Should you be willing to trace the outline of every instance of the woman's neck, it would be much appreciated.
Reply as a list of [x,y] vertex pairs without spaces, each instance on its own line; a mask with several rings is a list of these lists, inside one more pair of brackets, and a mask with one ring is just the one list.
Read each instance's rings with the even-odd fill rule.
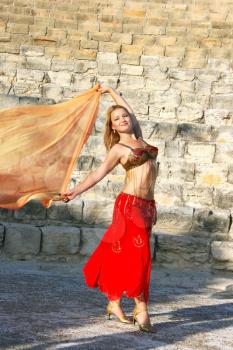
[[127,142],[125,143],[129,142],[129,143],[137,140],[136,136],[134,135],[136,134],[120,134],[120,142]]

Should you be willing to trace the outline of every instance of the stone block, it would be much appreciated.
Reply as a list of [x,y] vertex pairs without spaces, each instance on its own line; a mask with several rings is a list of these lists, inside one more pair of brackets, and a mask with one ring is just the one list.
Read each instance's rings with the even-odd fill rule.
[[156,104],[157,107],[166,108],[174,108],[179,106],[181,102],[181,97],[179,93],[175,90],[169,89],[170,90],[163,92],[157,91],[153,92],[153,90],[150,95],[150,103],[155,104]]
[[211,253],[213,257],[213,259],[218,261],[225,262],[232,262],[233,264],[233,242],[215,241],[214,240],[211,244]]
[[230,210],[225,210],[200,208],[196,208],[194,211],[192,228],[191,229],[191,234],[194,236],[208,237],[223,238],[227,238],[230,222]]
[[50,70],[51,66],[51,60],[50,58],[40,57],[27,57],[27,62],[26,64],[28,69],[43,70]]
[[157,253],[157,262],[160,263],[171,266],[171,264],[177,265],[183,268],[185,266],[192,266],[197,265],[208,264],[210,258],[209,256],[210,244],[210,240],[195,237],[179,236],[168,235],[168,234],[159,231],[158,236],[158,245],[159,245]]
[[122,27],[120,27],[118,28],[122,30],[116,30],[119,32],[123,31],[123,33],[135,34],[139,34],[143,33],[144,28],[143,25],[144,24],[139,25],[135,23],[124,23]]
[[19,54],[20,48],[19,44],[17,43],[0,42],[0,52],[3,53],[15,54]]
[[131,90],[143,89],[144,87],[144,79],[143,77],[135,76],[125,76],[121,75],[119,83],[119,89],[125,89],[127,88]]
[[158,45],[156,46],[151,46],[153,47],[147,46],[145,46],[143,50],[143,55],[148,56],[164,56],[165,50],[166,49],[162,46],[158,46]]
[[92,40],[82,39],[80,43],[80,47],[82,47],[84,49],[97,49],[98,47],[98,41],[94,40]]
[[71,255],[79,253],[80,243],[80,229],[76,227],[58,226],[48,226],[41,228],[42,232],[42,246],[41,253],[47,255]]
[[85,200],[83,211],[83,220],[86,224],[91,225],[96,224],[102,226],[106,226],[111,223],[114,203],[114,201],[97,200],[98,196],[96,196],[96,201],[95,198],[92,200]]
[[79,254],[83,256],[90,256],[96,248],[100,241],[106,229],[102,228],[94,227],[96,228],[88,228],[82,227],[81,230],[81,245]]
[[185,57],[182,61],[182,68],[191,69],[200,69],[205,67],[206,63],[206,58],[200,57],[201,58],[195,57]]
[[195,183],[184,183],[182,189],[182,195],[183,203],[188,206],[195,208],[212,207],[213,205],[213,190],[212,188],[195,185],[193,184]]
[[131,54],[136,55],[140,55],[142,54],[143,46],[139,45],[129,45],[123,44],[122,47],[121,51],[123,54],[127,54],[129,55]]
[[[99,24],[99,28],[97,29],[95,29],[95,31],[97,31],[99,30],[103,32],[109,32],[114,33],[112,32],[117,32],[121,33],[122,31],[122,23],[112,21],[113,22],[108,23],[104,22],[100,22]],[[94,31],[94,30],[93,28],[92,31]]]
[[102,52],[111,52],[120,53],[121,49],[121,45],[120,43],[106,42],[99,42],[99,51]]
[[201,142],[202,141],[210,141],[212,140],[213,132],[212,128],[209,126],[207,126],[195,123],[179,123],[177,126],[177,137],[181,138],[185,140]]
[[164,159],[161,163],[159,169],[159,173],[160,183],[181,183],[194,181],[195,167],[195,163],[185,161],[180,159],[176,159],[176,161],[168,160]]
[[193,81],[186,81],[176,80],[172,80],[171,82],[171,86],[174,90],[175,89],[179,90],[179,92],[194,93],[195,87],[195,82]]
[[74,199],[73,201],[68,204],[63,203],[57,204],[53,204],[46,210],[47,212],[47,217],[49,220],[53,220],[59,222],[65,222],[69,221],[74,222],[78,222],[76,223],[82,222],[83,202],[82,200],[78,199]]
[[225,72],[230,70],[230,61],[227,59],[219,59],[209,58],[208,61],[208,69],[219,72]]
[[204,162],[205,163],[212,163],[215,155],[215,144],[208,144],[205,142],[192,142],[187,145],[186,154],[185,152],[184,158],[188,160]]
[[178,121],[188,122],[193,123],[197,123],[201,121],[203,117],[204,112],[202,108],[195,108],[195,109],[188,107],[178,107],[177,110],[177,117]]
[[169,72],[169,77],[173,79],[180,80],[181,80],[183,84],[183,81],[193,81],[195,76],[195,71],[193,70],[184,69],[180,68],[171,68]]
[[121,64],[126,64],[139,65],[140,57],[139,55],[127,54],[120,53],[118,56],[119,62]]
[[[160,134],[162,133],[166,133],[166,126],[163,125],[163,126],[158,127],[158,125],[154,120],[154,118],[151,118],[151,120],[146,120],[140,121],[140,125],[143,131],[144,138],[148,140],[150,144],[157,146],[157,143],[162,144],[165,142],[161,140],[160,140],[154,135],[154,131]],[[160,151],[162,155],[162,150],[160,150]],[[165,145],[161,146],[164,147],[164,146]],[[160,157],[160,152],[159,155]]]
[[8,255],[12,257],[21,257],[34,256],[38,254],[40,250],[41,238],[41,233],[40,229],[34,226],[29,224],[7,223],[3,223],[5,227],[5,238],[3,250],[4,254]]
[[5,228],[1,223],[0,225],[0,248],[3,244],[4,238]]
[[121,90],[122,95],[128,102],[133,108],[133,109],[136,114],[139,113],[148,114],[148,104],[149,94],[146,92],[144,91],[130,90],[125,89],[127,90]]
[[233,164],[229,164],[228,173],[227,177],[227,181],[231,184],[233,184]]
[[133,35],[133,43],[134,45],[151,46],[155,44],[156,40],[157,39],[153,36],[149,35],[137,34],[139,35],[135,34],[137,35]]
[[168,108],[170,107],[164,108],[166,107],[161,108],[157,108],[156,105],[150,105],[149,108],[149,114],[153,119],[153,117],[157,119],[159,123],[160,122],[166,122],[173,123],[177,121],[176,114],[176,108]]
[[133,36],[132,34],[124,33],[119,33],[115,32],[111,34],[111,41],[114,42],[120,43],[123,44],[128,44],[128,45],[132,44],[132,40]]
[[[114,76],[98,76],[97,74],[97,80],[99,83],[104,85],[114,87],[112,88],[117,89],[118,83],[118,77],[119,79],[118,75]],[[102,128],[101,133],[103,130]]]
[[218,188],[215,188],[215,190],[213,194],[213,200],[214,204],[217,208],[226,209],[233,209],[233,189],[231,184],[227,185],[226,183],[223,188],[223,186],[222,186]]
[[66,60],[57,58],[53,58],[52,61],[51,70],[54,71],[74,71],[75,64],[74,60]]
[[107,53],[103,52],[98,52],[97,57],[97,63],[100,64],[117,64],[118,62],[117,55],[116,53],[112,53],[108,52]]
[[[117,34],[119,33],[115,33],[111,34],[110,32],[89,32],[89,38],[90,40],[101,41],[108,41],[112,40],[111,37],[113,34]],[[116,42],[118,42],[121,40],[116,40]]]
[[42,93],[43,97],[47,98],[52,99],[56,102],[60,101],[62,98],[62,91],[63,91],[62,87],[54,85],[55,84],[46,83],[48,84],[44,84],[42,88]]
[[11,88],[11,81],[8,77],[0,76],[0,94],[7,94],[5,95],[9,94],[9,92]]
[[24,34],[28,34],[29,30],[29,26],[26,24],[10,23],[8,23],[7,27],[7,31],[11,33]]
[[224,94],[216,95],[212,95],[210,101],[210,108],[215,109],[232,109],[233,107],[233,93],[229,93],[231,94]]
[[96,50],[87,49],[84,49],[80,50],[76,50],[74,53],[74,57],[78,59],[95,60],[96,58],[97,53]]
[[180,206],[181,208],[184,204],[183,202],[182,193],[183,185],[179,184],[165,183],[160,183],[158,180],[155,186],[155,192],[154,190],[156,203],[159,203],[160,206],[171,207],[176,206],[174,207]]
[[1,33],[0,36],[0,42],[10,42],[11,40],[11,35],[8,33]]
[[32,200],[27,203],[22,208],[15,210],[14,211],[14,218],[16,219],[28,221],[33,220],[44,220],[46,217],[46,210],[41,204],[39,201]]
[[15,96],[11,95],[0,95],[0,103],[1,109],[13,107],[17,106],[19,103],[19,98]]
[[28,80],[38,82],[42,82],[45,75],[46,74],[43,71],[39,70],[37,70],[19,69],[21,68],[17,69],[17,76],[16,74],[17,80]]
[[230,124],[231,120],[231,115],[229,110],[225,109],[208,109],[204,111],[204,116],[205,124],[207,125],[211,125],[219,127],[221,125],[232,125]]
[[141,76],[143,73],[143,67],[138,65],[134,65],[122,64],[121,67],[121,74],[130,75]]
[[155,230],[158,231],[170,232],[174,234],[179,233],[186,233],[190,231],[192,225],[193,209],[194,208],[186,207],[182,207],[170,206],[160,205],[160,204],[156,206],[157,208],[157,220]]
[[16,63],[14,62],[2,62],[0,66],[0,75],[7,76],[5,77],[11,78],[15,77],[16,69]]
[[41,97],[41,90],[39,86],[39,82],[30,81],[24,82],[26,81],[18,80],[20,81],[15,82],[12,88],[13,91],[15,95],[20,96],[26,96]]
[[217,163],[231,163],[233,158],[233,143],[231,142],[227,142],[229,143],[217,143],[216,146],[216,150],[213,161]]
[[214,70],[207,69],[203,70],[200,69],[195,72],[195,74],[199,81],[205,82],[213,82],[218,80],[219,78],[220,80],[220,72],[218,72]]
[[93,61],[79,60],[75,60],[74,63],[74,72],[81,73],[86,73],[86,72],[95,70],[97,67],[97,62]]
[[205,165],[207,164],[196,164],[196,169],[195,173],[196,183],[199,184],[208,186],[213,185],[217,185],[224,184],[227,180],[228,170],[228,166],[226,163],[225,165],[217,163],[212,163],[214,164],[208,164],[208,166]]
[[44,47],[40,46],[21,45],[20,48],[20,54],[25,56],[40,57],[44,55]]
[[98,71],[99,75],[110,76],[108,75],[113,75],[119,76],[120,74],[120,65],[116,64],[106,63],[98,63]]
[[140,65],[145,66],[149,66],[149,68],[153,68],[158,65],[159,60],[157,59],[159,58],[152,56],[154,55],[148,55],[142,54],[144,55],[141,55]]
[[174,45],[175,46],[166,46],[165,51],[165,56],[172,57],[176,57],[183,58],[185,54],[185,48]]
[[215,94],[229,94],[233,92],[233,84],[227,84],[224,82],[213,82],[212,87],[212,93]]
[[170,140],[174,139],[177,133],[177,124],[175,123],[164,122],[154,123],[153,133],[152,131],[150,138],[153,140],[160,139]]
[[171,140],[169,141],[165,141],[165,156],[169,158],[179,158],[184,156],[185,148],[185,141],[181,140]]
[[155,67],[149,66],[144,67],[144,76],[149,79],[152,80],[166,80],[168,78],[168,74],[161,69],[157,64]]
[[145,24],[142,29],[141,33],[145,34],[150,35],[162,36],[166,34],[166,29],[165,25],[153,25]]
[[72,89],[76,91],[76,95],[77,95],[77,91],[86,90],[90,89],[92,86],[93,80],[93,76],[91,75],[85,75],[85,76],[81,74],[73,74],[72,77],[72,82],[70,86],[71,88]]
[[208,108],[209,106],[209,95],[207,91],[204,95],[204,93],[188,93],[183,91],[181,97],[182,95],[182,105],[193,108],[197,109],[200,108]]
[[169,80],[165,79],[161,80],[153,79],[153,78],[151,79],[147,78],[146,81],[146,90],[151,91],[168,91],[170,87],[171,83]]
[[233,126],[228,126],[222,125],[217,128],[218,127],[216,127],[213,133],[214,134],[213,139],[218,143],[228,143],[232,142],[233,132]]
[[55,85],[64,86],[70,86],[71,82],[71,76],[72,76],[70,72],[61,71],[57,72],[49,71],[47,74],[48,78],[48,82]]

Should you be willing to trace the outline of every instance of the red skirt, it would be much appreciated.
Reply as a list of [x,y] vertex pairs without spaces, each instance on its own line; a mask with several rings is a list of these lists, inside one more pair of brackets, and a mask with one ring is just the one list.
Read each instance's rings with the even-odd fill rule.
[[155,199],[147,199],[123,192],[121,192],[116,198],[113,211],[112,222],[104,234],[99,244],[85,265],[83,271],[86,283],[89,287],[94,288],[98,287],[107,296],[109,300],[116,300],[124,296],[131,298],[143,295],[146,302],[148,302],[151,265],[150,236],[153,220],[156,213]]

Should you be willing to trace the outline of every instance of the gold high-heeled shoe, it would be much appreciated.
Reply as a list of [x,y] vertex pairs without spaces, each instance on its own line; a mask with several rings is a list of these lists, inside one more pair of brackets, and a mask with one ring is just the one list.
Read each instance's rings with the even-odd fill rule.
[[[123,323],[132,324],[132,321],[129,319],[125,317],[120,317],[116,316],[116,315],[113,311],[112,305],[111,302],[109,302],[106,308],[106,315],[110,321],[110,318],[111,314],[112,314],[117,317],[118,320]],[[118,305],[121,305],[119,304],[121,303],[113,301]]]
[[133,311],[133,320],[134,326],[137,321],[139,328],[140,331],[151,333],[156,333],[156,331],[152,326],[150,323],[144,324],[140,324],[137,318],[138,315],[142,313],[147,313],[147,310],[143,310],[139,311],[137,308],[136,306]]

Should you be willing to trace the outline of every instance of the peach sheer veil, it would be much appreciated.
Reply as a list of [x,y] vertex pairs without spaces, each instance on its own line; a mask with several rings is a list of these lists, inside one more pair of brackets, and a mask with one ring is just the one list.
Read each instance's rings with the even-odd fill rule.
[[39,200],[43,206],[48,208],[54,200],[61,199],[61,193],[65,192],[70,181],[71,175],[83,146],[87,140],[91,133],[97,116],[101,92],[97,91],[100,86],[99,83],[92,88],[77,96],[68,101],[51,105],[31,105],[21,106],[0,110],[0,208],[16,209],[22,207],[29,201],[33,199]]

